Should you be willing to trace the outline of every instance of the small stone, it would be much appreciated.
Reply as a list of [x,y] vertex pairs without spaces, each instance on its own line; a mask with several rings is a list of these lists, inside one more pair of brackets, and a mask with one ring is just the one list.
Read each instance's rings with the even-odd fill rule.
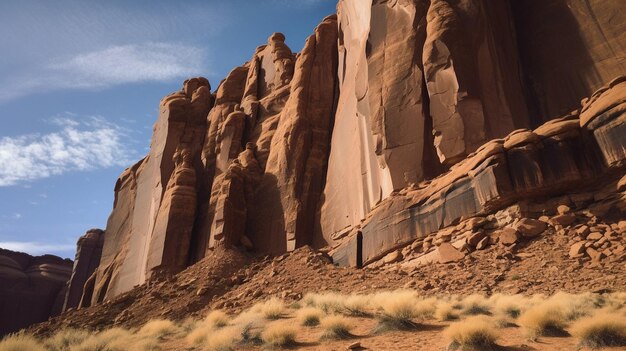
[[519,220],[515,226],[515,229],[523,236],[528,238],[532,238],[537,236],[544,232],[547,227],[547,223],[537,220],[528,218],[524,218]]
[[514,229],[510,227],[506,227],[500,231],[499,239],[502,244],[507,245],[515,244],[518,240],[519,238],[517,230]]
[[582,257],[585,249],[585,241],[581,241],[574,244],[570,247],[569,256],[571,258],[575,258]]
[[355,342],[353,343],[349,345],[348,345],[347,349],[350,350],[360,349],[361,347],[361,346],[360,342]]
[[476,245],[476,249],[478,250],[482,250],[486,248],[489,244],[489,240],[490,238],[486,236]]
[[592,260],[592,262],[598,262],[604,258],[605,256],[603,253],[598,251],[593,248],[590,247],[586,249],[587,256],[588,255]]
[[207,288],[206,287],[202,287],[198,289],[196,293],[197,296],[201,296],[205,294],[206,294],[207,290]]
[[552,218],[551,221],[553,223],[558,224],[562,226],[566,226],[570,225],[575,222],[576,218],[577,217],[573,214],[569,213],[570,214],[564,214],[558,215]]
[[570,207],[566,205],[559,205],[557,208],[557,213],[561,215],[570,213],[571,211]]
[[475,247],[477,246],[479,242],[485,238],[485,234],[482,230],[474,233],[471,233],[468,237],[467,242],[470,246]]
[[582,225],[582,226],[576,229],[576,234],[582,238],[584,238],[588,235],[590,231],[588,226],[586,225]]
[[604,236],[601,233],[597,232],[592,232],[594,233],[590,233],[586,238],[587,240],[594,241],[601,239]]

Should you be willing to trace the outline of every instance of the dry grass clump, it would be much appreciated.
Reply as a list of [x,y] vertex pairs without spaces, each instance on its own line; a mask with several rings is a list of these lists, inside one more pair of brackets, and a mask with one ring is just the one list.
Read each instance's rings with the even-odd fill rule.
[[241,338],[243,343],[251,344],[257,344],[261,343],[261,332],[266,322],[264,315],[259,312],[249,310],[240,314],[232,320],[235,327],[239,328],[241,334]]
[[156,349],[157,346],[149,340],[136,338],[130,331],[122,328],[111,328],[95,334],[91,335],[80,343],[70,346],[69,351],[91,351],[96,350],[117,351],[121,351],[129,349],[138,350],[149,350]]
[[317,307],[321,309],[326,313],[340,313],[344,311],[346,299],[345,295],[338,294],[336,293],[328,292],[323,294],[309,293],[304,296],[303,301],[307,306]]
[[275,297],[273,297],[263,302],[255,305],[250,309],[253,313],[254,312],[262,314],[266,319],[270,320],[274,320],[282,318],[286,312],[287,309],[283,301]]
[[223,312],[218,310],[214,310],[209,313],[201,322],[195,324],[191,331],[187,334],[186,338],[187,342],[193,345],[197,345],[204,344],[208,339],[210,335],[217,334],[216,331],[221,328],[227,326],[229,322],[229,318],[227,314]]
[[299,321],[300,325],[307,326],[315,326],[319,325],[323,312],[321,309],[314,307],[306,307],[297,311],[296,316],[297,320]]
[[412,319],[417,317],[419,312],[416,307],[418,301],[416,292],[408,290],[395,290],[397,291],[379,293],[373,296],[373,300],[380,310],[380,314],[377,316],[378,320],[378,324],[374,331],[375,333],[391,330],[409,330],[414,329],[418,326]]
[[465,350],[475,350],[480,351],[496,349],[497,332],[491,320],[485,316],[472,316],[462,321],[451,324],[445,332],[447,336],[451,341],[449,349],[454,350],[458,349]]
[[218,310],[214,310],[209,313],[204,320],[204,324],[212,328],[216,329],[224,327],[228,325],[229,321],[229,317],[225,312]]
[[239,329],[232,327],[228,327],[211,331],[208,335],[206,341],[204,345],[204,350],[209,351],[228,351],[232,350],[236,343],[240,340],[241,336],[241,332]]
[[350,333],[352,326],[348,318],[340,315],[331,315],[322,319],[319,326],[323,329],[322,339],[346,339],[354,336]]
[[152,320],[146,323],[136,334],[140,337],[144,337],[148,338],[161,339],[165,338],[167,336],[175,334],[180,332],[180,328],[170,320],[162,319],[155,319],[157,320]]
[[45,339],[44,345],[51,351],[67,351],[71,346],[76,345],[81,343],[90,336],[89,332],[82,330],[70,328],[66,328],[58,331],[53,335],[46,340]]
[[297,330],[293,327],[287,325],[279,324],[272,324],[261,333],[261,337],[266,346],[271,347],[287,347],[296,345],[296,340]]
[[504,295],[498,294],[491,297],[490,299],[492,302],[494,313],[496,316],[509,318],[514,319],[518,318],[522,310],[521,306],[524,304],[524,300],[523,296],[519,295]]
[[564,329],[566,325],[565,318],[560,305],[546,301],[546,302],[534,306],[522,313],[518,319],[519,325],[523,327],[530,338],[535,339],[541,336],[562,336],[567,335]]
[[346,298],[343,303],[344,313],[350,316],[365,317],[371,316],[369,310],[370,302],[369,304],[370,297],[365,295],[360,295],[351,295]]
[[626,346],[626,317],[615,313],[600,312],[592,316],[583,318],[577,321],[571,328],[571,333],[579,339],[579,343],[581,347],[588,347],[593,349],[598,348],[616,346]]
[[22,333],[16,334],[11,334],[3,338],[0,342],[0,351],[46,351],[46,348],[35,338],[29,335]]
[[462,304],[462,308],[461,315],[491,315],[490,307],[488,299],[481,295],[477,294],[472,294],[463,299]]
[[438,321],[450,321],[455,320],[459,318],[459,314],[454,307],[456,303],[449,301],[441,301],[436,304],[434,316]]

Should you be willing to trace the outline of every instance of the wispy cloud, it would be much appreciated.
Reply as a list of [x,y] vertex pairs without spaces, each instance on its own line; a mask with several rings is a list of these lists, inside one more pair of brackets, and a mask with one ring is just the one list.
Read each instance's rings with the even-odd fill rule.
[[39,255],[48,253],[52,252],[69,251],[75,250],[76,246],[75,244],[49,244],[38,242],[27,242],[8,241],[4,242],[0,242],[0,248],[14,251],[23,252],[33,255]]
[[202,49],[192,46],[175,43],[160,43],[113,46],[100,50],[78,54],[74,56],[57,59],[39,68],[36,75],[32,74],[15,80],[5,88],[0,88],[0,101],[10,100],[34,92],[50,91],[62,89],[97,89],[111,87],[117,85],[131,83],[167,81],[205,73],[204,64],[206,60],[206,55]]
[[130,148],[125,144],[125,131],[101,117],[90,117],[81,119],[64,117],[53,119],[59,130],[48,134],[35,134],[0,138],[0,186],[11,186],[72,171],[85,171],[114,166],[128,165],[134,156]]

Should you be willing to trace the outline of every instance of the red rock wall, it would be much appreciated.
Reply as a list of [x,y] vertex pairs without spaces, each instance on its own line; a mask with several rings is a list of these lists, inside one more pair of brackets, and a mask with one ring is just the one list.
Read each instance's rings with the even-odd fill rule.
[[[82,305],[101,302],[156,277],[176,273],[223,244],[260,252],[281,253],[309,243],[316,247],[342,244],[334,251],[338,260],[370,262],[402,242],[449,224],[461,217],[492,210],[518,196],[530,196],[546,189],[563,189],[606,170],[622,167],[623,119],[594,117],[579,125],[575,116],[530,130],[564,112],[579,108],[581,99],[624,70],[624,21],[615,21],[611,14],[620,12],[619,1],[600,0],[583,2],[564,0],[531,1],[449,0],[339,0],[337,14],[323,20],[298,55],[290,51],[281,33],[270,35],[267,44],[257,48],[249,62],[232,70],[212,95],[206,78],[186,80],[183,90],[163,99],[148,156],[122,174],[116,185],[115,206],[108,222],[100,264],[94,276],[85,281]],[[582,108],[580,121],[603,101],[615,101],[614,93]],[[589,159],[574,161],[574,155],[586,155]],[[597,151],[579,152],[588,146]]]
[[48,255],[34,257],[24,253],[0,249],[0,317],[0,336],[15,332],[32,324],[44,321],[61,312],[66,291],[66,285],[72,272],[72,261],[68,259],[62,259],[56,256]]

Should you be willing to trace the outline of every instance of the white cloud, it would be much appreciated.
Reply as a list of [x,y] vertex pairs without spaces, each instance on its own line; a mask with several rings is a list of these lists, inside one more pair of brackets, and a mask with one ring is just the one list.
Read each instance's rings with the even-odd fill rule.
[[8,241],[6,242],[0,242],[0,248],[1,248],[13,251],[24,252],[33,255],[37,255],[46,254],[52,252],[67,251],[71,251],[76,249],[76,244],[48,244],[37,242],[20,242]]
[[27,76],[16,79],[6,85],[0,91],[0,101],[5,101],[35,92],[40,92],[64,89],[100,89],[122,84],[148,82],[162,82],[207,73],[204,67],[206,59],[204,51],[196,47],[175,43],[166,43],[162,42],[131,45],[111,46],[105,49],[78,54],[74,56],[55,59]]
[[120,166],[129,164],[134,155],[126,145],[124,141],[125,135],[124,131],[100,117],[89,117],[82,120],[74,119],[55,119],[55,124],[59,125],[60,130],[51,133],[27,135],[0,138],[0,186],[11,186],[72,171],[85,171],[114,166]]

